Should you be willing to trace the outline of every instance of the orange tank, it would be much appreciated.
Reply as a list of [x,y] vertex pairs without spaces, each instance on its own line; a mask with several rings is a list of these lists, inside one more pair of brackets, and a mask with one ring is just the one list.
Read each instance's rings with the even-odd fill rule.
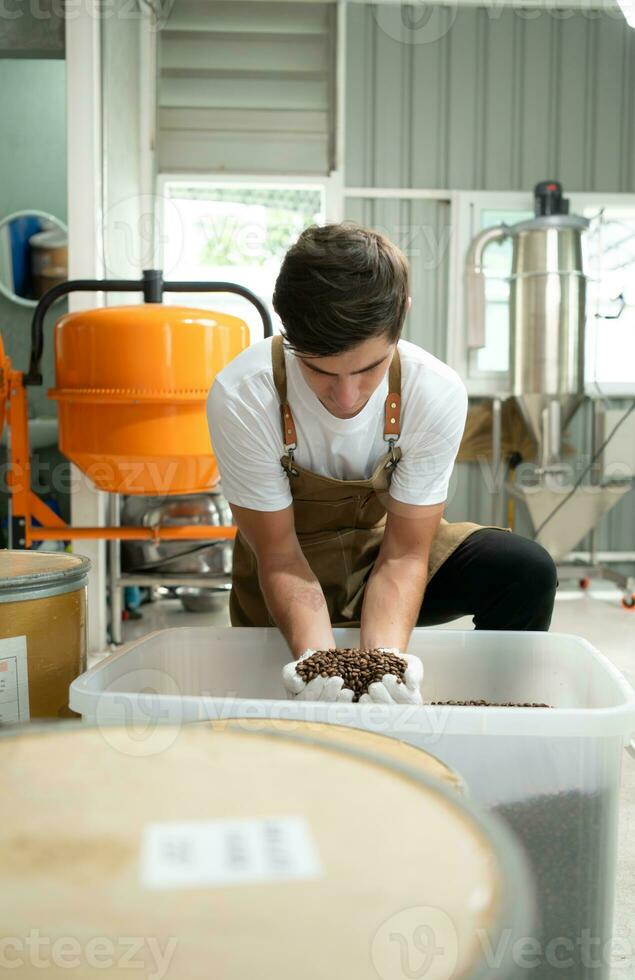
[[218,470],[210,443],[206,415],[206,397],[217,373],[250,343],[247,324],[233,316],[194,308],[149,304],[136,306],[99,308],[63,316],[54,326],[56,386],[48,395],[59,403],[59,449],[102,490],[119,493],[156,495],[207,491],[218,482]]

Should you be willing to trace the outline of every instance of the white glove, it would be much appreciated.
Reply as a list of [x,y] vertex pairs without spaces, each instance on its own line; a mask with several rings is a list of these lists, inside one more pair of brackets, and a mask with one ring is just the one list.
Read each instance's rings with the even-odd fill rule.
[[395,648],[379,648],[384,652],[398,656],[407,661],[407,665],[402,681],[393,674],[384,674],[381,681],[371,683],[368,688],[368,692],[360,696],[359,703],[409,704],[414,705],[419,705],[423,703],[421,688],[424,673],[422,661],[418,658],[404,653]]
[[316,651],[309,649],[302,654],[298,659],[286,664],[282,671],[282,679],[285,687],[290,697],[297,700],[339,702],[352,702],[355,692],[344,687],[344,679],[338,676],[330,677],[315,676],[307,685],[296,669],[298,663],[313,655]]

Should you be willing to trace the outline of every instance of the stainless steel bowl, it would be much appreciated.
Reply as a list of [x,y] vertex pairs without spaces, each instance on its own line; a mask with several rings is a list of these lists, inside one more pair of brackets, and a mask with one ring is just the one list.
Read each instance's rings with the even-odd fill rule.
[[[217,580],[213,589],[179,586],[176,590],[185,608],[192,611],[210,611],[216,608],[231,586],[233,542],[211,541],[173,541],[164,542],[146,541],[122,542],[122,570],[127,573],[156,574],[159,582],[162,576],[212,576]],[[154,526],[159,524],[169,526],[208,524],[212,526],[231,526],[233,522],[230,507],[220,491],[212,493],[165,497],[135,496],[125,498],[122,509],[122,524],[128,526]]]

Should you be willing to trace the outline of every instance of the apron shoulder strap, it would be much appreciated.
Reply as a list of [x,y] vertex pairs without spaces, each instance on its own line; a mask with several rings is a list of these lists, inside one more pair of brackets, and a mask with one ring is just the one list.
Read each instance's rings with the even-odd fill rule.
[[295,424],[287,399],[287,381],[284,355],[283,338],[279,333],[272,340],[272,362],[273,378],[280,402],[281,420],[283,444],[287,453],[292,452],[297,446],[297,436]]
[[273,379],[279,397],[280,403],[283,404],[287,401],[287,384],[283,342],[283,338],[279,333],[273,337],[271,350],[272,360]]
[[384,440],[389,441],[395,441],[399,438],[401,425],[401,366],[398,348],[396,346],[389,370],[389,392],[385,404],[384,431]]

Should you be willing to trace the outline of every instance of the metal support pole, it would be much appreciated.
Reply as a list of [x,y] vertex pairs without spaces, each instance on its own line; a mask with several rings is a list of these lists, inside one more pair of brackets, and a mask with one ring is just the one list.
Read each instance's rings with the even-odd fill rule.
[[539,467],[542,472],[550,465],[550,438],[549,410],[548,406],[543,406],[541,413],[541,443],[539,449]]
[[[121,645],[123,641],[122,634],[123,590],[119,582],[120,576],[120,540],[114,539],[108,542],[109,566],[110,604],[111,614],[111,640],[113,644]],[[120,526],[120,499],[119,494],[109,494],[108,505],[110,526]]]
[[[9,492],[7,499],[7,547],[10,551],[14,548],[13,537],[13,498],[11,493]],[[12,458],[11,441],[11,428],[9,424],[6,429],[6,449],[7,453],[6,457],[9,462]]]
[[[595,455],[598,439],[597,427],[598,423],[596,400],[593,397],[590,401],[591,419],[591,434],[590,438],[591,442],[591,459]],[[596,525],[594,525],[589,534],[589,543],[590,563],[592,567],[597,564],[597,538]],[[592,468],[590,475],[590,483],[595,486],[601,482],[599,477],[597,465]]]
[[492,525],[499,526],[502,522],[501,514],[504,498],[504,476],[501,471],[502,461],[502,400],[496,397],[492,399],[492,467],[494,480],[493,485],[492,512]]
[[548,456],[550,465],[557,465],[561,463],[562,423],[561,404],[559,400],[554,398],[550,401],[548,409],[548,423],[549,443]]

